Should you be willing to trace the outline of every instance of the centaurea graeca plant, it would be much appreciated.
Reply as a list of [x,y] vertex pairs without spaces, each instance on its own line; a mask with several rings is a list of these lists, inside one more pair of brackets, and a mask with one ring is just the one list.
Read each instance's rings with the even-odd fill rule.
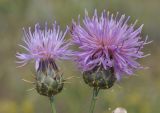
[[133,24],[128,24],[129,18],[131,17],[127,17],[123,14],[120,18],[118,14],[115,16],[112,14],[106,13],[104,10],[99,18],[96,9],[92,18],[89,17],[87,11],[85,11],[85,16],[83,20],[83,27],[80,23],[80,20],[77,24],[74,20],[72,23],[71,36],[72,34],[73,43],[78,46],[79,50],[75,52],[74,57],[75,55],[75,62],[77,63],[83,74],[83,76],[84,82],[93,88],[93,96],[90,109],[90,113],[93,113],[94,108],[97,95],[98,95],[99,90],[103,89],[107,89],[111,88],[114,84],[116,80],[120,80],[120,78],[124,75],[133,75],[135,70],[144,68],[137,62],[137,59],[145,57],[144,53],[141,51],[144,46],[151,42],[147,42],[147,38],[143,41],[141,37],[141,33],[143,25],[142,24],[139,28],[135,28],[136,22]]
[[48,28],[46,23],[44,30],[41,28],[39,24],[35,24],[35,29],[33,30],[30,28],[27,30],[24,29],[24,35],[23,42],[24,40],[24,45],[19,45],[27,51],[27,53],[17,53],[16,57],[19,59],[18,63],[22,66],[26,65],[30,60],[33,60],[35,64],[36,76],[35,75],[36,81],[35,79],[36,88],[37,92],[42,95],[49,97],[51,102],[53,113],[57,112],[56,111],[54,107],[53,99],[56,94],[60,93],[63,88],[64,82],[65,81],[61,72],[60,71],[59,67],[57,66],[56,61],[59,60],[69,59],[69,56],[73,53],[69,49],[70,43],[64,39],[66,34],[68,31],[68,26],[65,32],[60,31],[60,26],[55,23],[52,28]]

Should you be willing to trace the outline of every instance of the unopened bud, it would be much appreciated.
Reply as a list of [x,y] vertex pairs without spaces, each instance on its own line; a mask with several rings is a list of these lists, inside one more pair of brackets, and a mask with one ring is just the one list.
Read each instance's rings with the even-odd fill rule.
[[119,107],[115,109],[112,113],[127,113],[127,110],[123,108]]

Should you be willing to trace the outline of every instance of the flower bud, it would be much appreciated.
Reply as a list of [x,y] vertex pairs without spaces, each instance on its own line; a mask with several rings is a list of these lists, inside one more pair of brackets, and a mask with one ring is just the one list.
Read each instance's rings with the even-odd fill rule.
[[85,82],[85,83],[92,87],[99,87],[101,89],[107,89],[111,88],[114,84],[114,83],[116,80],[115,74],[114,73],[114,69],[112,68],[110,68],[106,70],[104,68],[100,69],[101,68],[96,68],[95,70],[89,71],[83,73],[83,78]]
[[58,69],[55,63],[52,59],[48,59],[50,60],[40,61],[38,71],[37,69],[36,82],[36,89],[39,94],[50,97],[53,96],[62,91],[64,83],[63,85],[63,80],[64,82],[62,75],[63,74],[60,74]]
[[115,109],[112,113],[127,113],[127,110],[124,108],[119,107]]

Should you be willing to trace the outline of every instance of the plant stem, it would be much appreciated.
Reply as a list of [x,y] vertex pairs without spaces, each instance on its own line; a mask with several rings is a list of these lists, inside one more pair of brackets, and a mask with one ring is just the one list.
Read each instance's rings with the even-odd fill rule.
[[94,87],[93,89],[93,93],[91,102],[90,109],[89,113],[93,113],[95,105],[99,91],[99,88]]
[[52,97],[54,96],[50,97],[50,101],[52,110],[52,113],[56,113],[56,110],[54,102],[54,97]]

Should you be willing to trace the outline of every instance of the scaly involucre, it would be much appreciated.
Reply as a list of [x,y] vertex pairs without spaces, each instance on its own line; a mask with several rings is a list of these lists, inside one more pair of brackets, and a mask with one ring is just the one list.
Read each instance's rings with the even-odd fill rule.
[[17,53],[16,56],[20,61],[16,62],[22,64],[19,66],[23,66],[26,65],[29,61],[33,59],[34,60],[36,65],[35,64],[36,70],[39,66],[39,64],[41,60],[50,60],[50,59],[54,61],[58,59],[68,59],[71,54],[71,51],[68,49],[70,45],[71,44],[67,42],[69,41],[65,41],[64,38],[68,30],[68,26],[65,32],[60,31],[60,29],[59,25],[56,24],[56,21],[54,25],[53,23],[53,28],[47,28],[47,24],[46,24],[44,29],[41,29],[39,24],[36,24],[35,27],[34,31],[32,32],[31,28],[29,26],[29,29],[27,30],[24,29],[24,38],[23,40],[25,44],[23,45],[19,45],[27,51],[27,53]]
[[135,29],[136,22],[133,24],[127,24],[130,17],[125,18],[125,15],[122,15],[118,20],[118,12],[116,16],[110,15],[108,11],[107,15],[105,11],[102,12],[101,17],[97,17],[97,12],[95,9],[94,15],[91,19],[89,16],[87,11],[85,11],[85,16],[83,22],[84,26],[81,26],[79,21],[78,24],[74,21],[71,23],[73,23],[71,32],[73,39],[73,43],[79,47],[79,51],[75,52],[76,61],[80,68],[83,72],[92,70],[93,69],[99,66],[103,67],[105,69],[112,67],[114,68],[117,79],[120,79],[121,75],[125,74],[130,75],[132,75],[135,69],[139,69],[143,67],[135,60],[147,56],[140,50],[147,44],[151,42],[147,42],[147,36],[145,41],[141,40],[141,38],[142,24],[139,28]]

